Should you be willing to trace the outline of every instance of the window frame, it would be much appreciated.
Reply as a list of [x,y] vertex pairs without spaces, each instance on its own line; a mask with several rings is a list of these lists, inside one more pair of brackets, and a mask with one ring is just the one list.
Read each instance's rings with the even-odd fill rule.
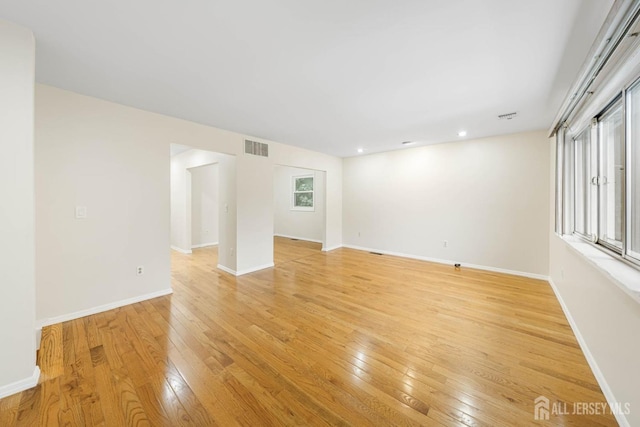
[[[634,252],[629,253],[631,231],[628,223],[631,217],[631,207],[632,187],[630,181],[632,174],[631,147],[633,143],[636,150],[640,150],[640,132],[638,130],[637,141],[633,142],[630,136],[631,130],[630,107],[631,98],[629,94],[633,89],[640,90],[640,75],[637,75],[627,84],[593,117],[588,125],[581,128],[579,132],[570,133],[566,124],[557,130],[556,137],[556,203],[561,204],[561,208],[556,207],[556,233],[560,236],[573,235],[622,262],[640,271],[640,256]],[[591,185],[590,207],[589,211],[590,231],[589,236],[575,231],[576,201],[576,188],[578,184],[576,174],[576,158],[575,139],[582,135],[586,130],[591,129],[590,142],[591,159],[590,163],[592,179],[598,179],[602,172],[601,151],[604,144],[601,139],[600,120],[616,107],[619,102],[622,109],[623,162],[624,166],[622,181],[622,247],[617,247],[600,238],[600,230],[601,224],[600,209],[602,185]]]
[[564,218],[565,202],[565,176],[564,172],[565,154],[565,133],[564,129],[556,134],[555,159],[555,213],[555,231],[556,235],[561,236],[564,234],[565,224]]
[[[625,87],[623,92],[624,100],[624,123],[625,139],[624,143],[625,155],[625,178],[624,201],[624,214],[623,237],[624,235],[622,258],[627,261],[640,270],[640,254],[630,250],[631,240],[631,228],[628,222],[631,218],[632,208],[632,192],[633,188],[631,184],[632,175],[632,158],[631,154],[634,153],[631,146],[632,138],[630,137],[631,131],[631,121],[629,117],[632,111],[630,107],[631,99],[630,92],[637,88],[640,92],[640,76],[637,76],[634,80]],[[635,150],[640,150],[640,131],[636,143]],[[640,171],[635,171],[638,176],[640,176]],[[640,183],[635,184],[640,186]]]
[[[571,195],[572,199],[572,209],[571,234],[575,235],[587,241],[593,241],[593,206],[592,202],[593,198],[593,191],[590,183],[585,192],[584,197],[588,199],[585,208],[584,219],[585,233],[576,230],[576,224],[579,222],[577,216],[579,212],[577,205],[578,186],[581,184],[577,178],[578,162],[578,139],[584,135],[588,136],[588,150],[582,150],[582,153],[588,153],[589,157],[588,165],[588,169],[585,174],[590,175],[593,168],[593,126],[592,123],[583,128],[580,132],[577,132],[575,137],[571,135],[571,146],[572,162],[571,172],[574,174],[571,181],[572,189]],[[587,181],[591,182],[591,178]]]
[[[595,153],[596,155],[596,174],[592,179],[596,179],[595,205],[596,215],[592,224],[595,228],[594,238],[596,244],[601,245],[610,251],[624,257],[626,243],[627,241],[625,235],[627,215],[626,212],[626,178],[627,169],[626,162],[626,144],[627,140],[626,115],[626,110],[625,106],[628,101],[626,97],[626,90],[623,90],[620,94],[601,111],[595,118],[597,125],[597,140]],[[601,126],[603,119],[609,117],[619,105],[621,110],[622,118],[623,162],[625,166],[623,177],[621,178],[622,192],[622,202],[621,234],[622,238],[621,247],[619,247],[602,238],[602,223],[603,217],[601,214],[603,208],[602,203],[602,194],[605,190],[604,184],[600,180],[604,177],[605,167],[603,157],[604,145]]]
[[[311,212],[315,211],[315,174],[306,174],[304,175],[300,175],[292,176],[292,191],[291,206],[290,210],[295,211],[304,211]],[[296,206],[296,195],[301,193],[311,193],[311,206]],[[297,179],[301,179],[304,178],[311,178],[312,186],[312,190],[299,191],[297,190],[296,181]]]

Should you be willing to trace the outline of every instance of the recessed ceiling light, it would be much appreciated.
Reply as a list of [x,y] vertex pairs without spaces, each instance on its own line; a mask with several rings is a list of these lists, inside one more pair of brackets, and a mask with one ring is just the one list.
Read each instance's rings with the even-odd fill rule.
[[464,130],[462,130],[458,132],[458,136],[461,137],[465,137],[467,134],[468,133]]
[[357,151],[359,153],[363,153],[364,151],[364,149],[362,148],[358,148]]

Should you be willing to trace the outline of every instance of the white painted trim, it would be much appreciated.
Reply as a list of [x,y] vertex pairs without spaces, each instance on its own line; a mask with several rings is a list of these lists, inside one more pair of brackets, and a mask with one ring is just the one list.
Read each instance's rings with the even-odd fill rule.
[[192,254],[192,251],[190,250],[185,250],[180,248],[176,246],[171,245],[171,249],[184,254]]
[[322,240],[308,239],[310,238],[292,236],[288,235],[280,234],[276,233],[275,232],[274,237],[279,237],[293,239],[304,241],[306,241],[316,243],[321,243],[322,245],[323,241]]
[[190,247],[193,249],[203,248],[206,247],[215,246],[219,244],[219,242],[210,242],[212,243],[208,243],[193,245]]
[[236,276],[237,275],[235,270],[233,270],[220,264],[218,264],[217,267],[219,269],[234,276]]
[[217,268],[223,271],[233,275],[236,276],[240,276],[261,270],[274,267],[274,262],[260,266],[254,267],[247,269],[239,271],[235,271],[220,264],[217,265]]
[[335,250],[343,247],[343,245],[341,243],[340,245],[336,245],[328,248],[324,247],[322,249],[323,252],[327,252]]
[[[558,300],[585,357],[610,407],[613,408],[618,402],[613,393],[597,363],[588,346],[561,295],[552,278],[549,278],[548,281]],[[615,412],[614,415],[620,426],[625,427],[631,427],[629,422],[624,414]]]
[[236,276],[240,276],[251,273],[261,270],[274,267],[274,263],[272,262],[267,264],[266,264],[239,271],[236,272]]
[[362,247],[353,245],[343,244],[342,247],[369,252],[375,252],[387,255],[419,260],[443,264],[452,265],[459,262],[464,267],[512,275],[548,281],[549,277],[545,275],[518,271],[487,266],[465,263],[458,261],[447,260],[435,258],[414,255],[376,249]]
[[37,320],[36,323],[39,328],[72,320],[103,312],[124,306],[151,299],[171,294],[174,291],[170,288],[167,289],[135,297],[126,299],[83,310],[46,319]]
[[37,366],[35,366],[33,374],[29,377],[0,387],[0,399],[20,392],[36,386],[38,383],[40,375],[40,368]]
[[41,346],[42,332],[42,328],[40,327],[41,328],[36,328],[36,332],[35,330],[36,336],[36,350],[39,350]]

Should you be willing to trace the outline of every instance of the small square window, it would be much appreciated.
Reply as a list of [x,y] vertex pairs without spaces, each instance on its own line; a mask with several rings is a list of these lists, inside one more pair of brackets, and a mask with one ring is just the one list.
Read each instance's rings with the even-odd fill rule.
[[315,211],[314,200],[314,175],[306,175],[304,176],[294,176],[292,184],[293,188],[292,195],[292,210],[309,211]]

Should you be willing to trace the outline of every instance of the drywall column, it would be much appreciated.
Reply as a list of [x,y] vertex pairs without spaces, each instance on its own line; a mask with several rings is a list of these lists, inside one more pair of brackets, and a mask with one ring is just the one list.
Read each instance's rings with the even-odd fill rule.
[[28,30],[5,21],[0,20],[0,101],[0,149],[3,153],[0,157],[0,198],[2,205],[0,212],[0,238],[2,242],[0,250],[0,340],[3,349],[0,353],[0,398],[35,385],[40,374],[36,365],[35,318],[35,264],[33,147],[35,41],[32,33]]
[[237,211],[236,202],[237,198],[236,189],[236,157],[230,156],[221,156],[218,164],[219,194],[219,201],[218,205],[219,213],[219,233],[218,256],[218,266],[229,272],[235,273],[237,266]]
[[237,228],[238,232],[237,241],[238,248],[237,273],[239,275],[273,266],[273,164],[269,159],[257,156],[244,155],[237,165],[237,176],[242,178],[237,180]]

